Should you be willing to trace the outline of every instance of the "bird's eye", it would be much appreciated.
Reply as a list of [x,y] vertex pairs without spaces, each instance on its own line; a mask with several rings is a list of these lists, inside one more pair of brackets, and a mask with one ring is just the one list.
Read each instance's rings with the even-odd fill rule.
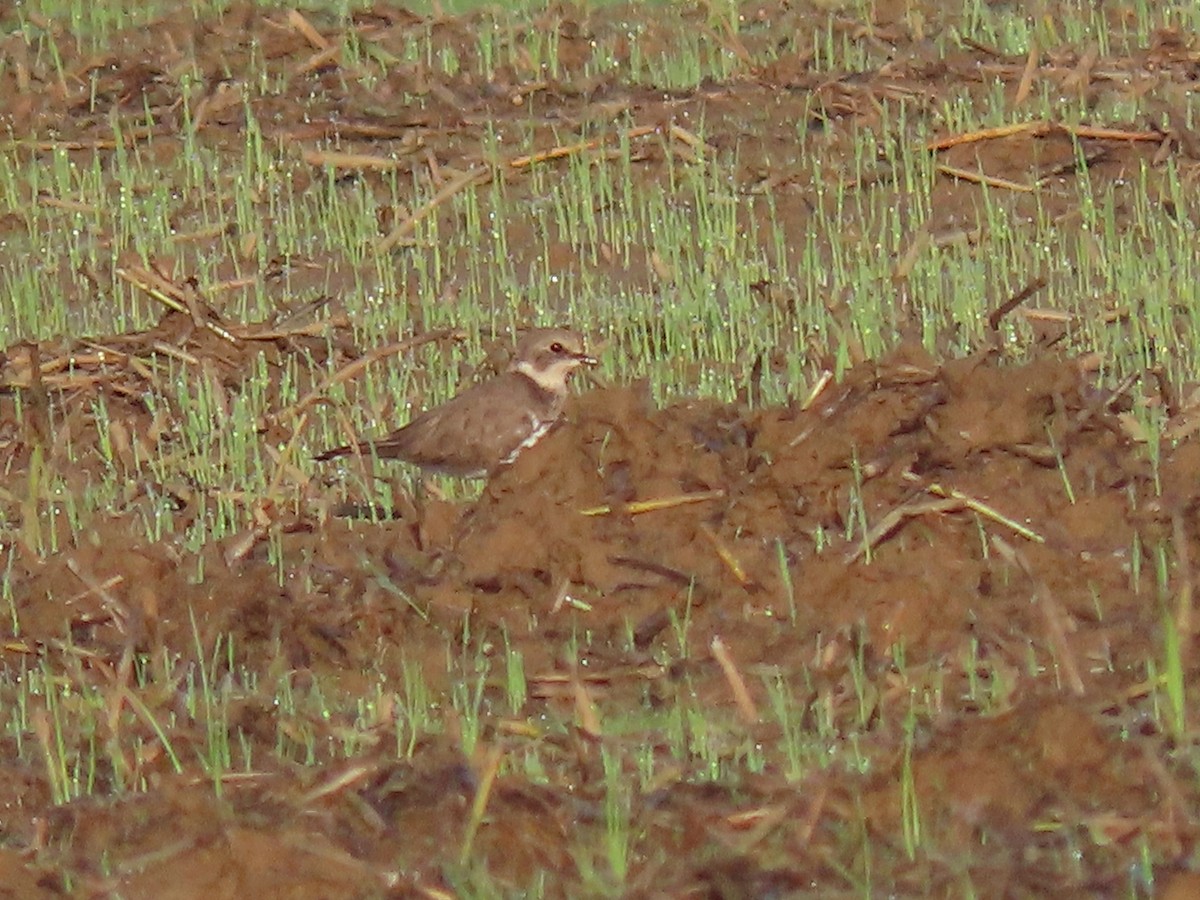
[[564,347],[562,343],[558,342],[555,342],[550,345],[550,351],[557,354],[564,352]]

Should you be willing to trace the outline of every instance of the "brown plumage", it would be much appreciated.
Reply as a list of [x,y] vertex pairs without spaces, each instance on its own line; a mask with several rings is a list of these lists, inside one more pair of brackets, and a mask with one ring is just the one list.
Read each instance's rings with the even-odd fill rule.
[[559,420],[567,395],[567,383],[574,370],[582,365],[594,365],[597,361],[585,353],[582,336],[568,329],[533,329],[522,336],[506,372],[466,390],[445,403],[421,413],[403,427],[379,439],[330,449],[314,457],[318,462],[373,449],[377,457],[405,460],[427,471],[463,478],[479,478],[514,460],[520,452],[538,441]]

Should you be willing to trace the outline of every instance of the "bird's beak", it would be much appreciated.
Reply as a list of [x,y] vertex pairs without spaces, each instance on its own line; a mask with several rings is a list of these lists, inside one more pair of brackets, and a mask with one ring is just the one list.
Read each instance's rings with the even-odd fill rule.
[[578,353],[573,354],[573,358],[582,365],[590,366],[594,366],[598,365],[598,360],[594,357],[585,353]]

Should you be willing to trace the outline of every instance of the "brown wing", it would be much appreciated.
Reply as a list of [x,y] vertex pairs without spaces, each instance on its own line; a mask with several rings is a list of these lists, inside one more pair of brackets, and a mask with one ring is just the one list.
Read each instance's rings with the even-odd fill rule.
[[557,417],[558,404],[553,397],[547,396],[522,375],[508,373],[471,388],[444,404],[420,414],[404,427],[376,441],[366,441],[354,446],[339,447],[321,454],[319,460],[345,455],[356,449],[370,453],[372,446],[377,457],[401,459],[429,470],[460,477],[476,477],[486,474],[520,447],[537,425]]

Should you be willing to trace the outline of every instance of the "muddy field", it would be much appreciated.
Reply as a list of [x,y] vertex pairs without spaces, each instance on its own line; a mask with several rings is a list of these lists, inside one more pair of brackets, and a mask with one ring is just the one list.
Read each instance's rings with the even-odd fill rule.
[[[731,404],[696,395],[659,404],[645,382],[581,378],[562,425],[466,501],[414,486],[402,466],[380,466],[396,514],[380,521],[333,467],[314,467],[302,409],[278,407],[257,438],[279,467],[275,493],[231,497],[243,527],[194,551],[180,538],[223,486],[154,479],[141,461],[178,448],[177,409],[156,403],[155,354],[180,352],[229,404],[255,372],[352,364],[369,353],[336,303],[289,329],[221,320],[179,282],[168,286],[192,300],[147,330],[116,335],[7,336],[0,360],[0,516],[6,599],[0,655],[5,674],[0,792],[0,896],[155,897],[601,896],[658,897],[1199,897],[1193,560],[1200,559],[1200,459],[1190,388],[1151,370],[1117,379],[1101,355],[1077,352],[1060,319],[1032,317],[1019,348],[997,340],[954,355],[902,335],[888,352],[780,405],[761,404],[750,380]],[[69,44],[58,64],[7,37],[0,114],[14,138],[112,154],[113,122],[159,113],[155,153],[172,154],[173,67],[186,56],[208,74],[202,140],[213,147],[243,143],[237,73],[257,64],[288,75],[285,89],[253,100],[255,116],[306,151],[339,132],[342,152],[381,153],[404,132],[420,134],[423,161],[466,171],[482,154],[484,123],[516,128],[538,94],[547,151],[581,122],[622,115],[659,130],[703,118],[710,147],[740,146],[731,179],[802,201],[811,174],[779,165],[803,115],[837,158],[888,96],[920,97],[926,110],[949,85],[995,77],[1017,92],[1030,62],[977,45],[937,58],[902,10],[881,4],[873,21],[787,4],[754,6],[741,36],[711,32],[712,45],[747,60],[736,77],[670,95],[610,77],[570,77],[638,20],[642,52],[710,20],[695,9],[664,25],[637,8],[586,11],[557,5],[529,26],[559,34],[561,80],[514,68],[492,83],[412,68],[367,91],[338,54],[331,20],[237,7],[220,19],[166,23],[122,33],[103,56]],[[1103,95],[1124,71],[1187,86],[1200,70],[1193,36],[1163,31],[1137,54],[1098,58],[1085,46],[1045,55],[1041,77],[1061,89]],[[1198,172],[1195,135],[1104,120],[1090,179],[1120,179],[1144,160]],[[1048,171],[1075,153],[1065,133],[1034,131],[942,149],[942,160],[1010,179]],[[820,24],[887,51],[887,64],[868,72],[814,73],[802,46],[763,67],[751,64],[761,46]],[[469,58],[485,16],[432,19],[381,5],[354,20],[380,42],[422,28]],[[68,516],[66,499],[37,492],[51,475],[78,492],[116,471],[128,485],[109,509]],[[978,213],[981,185],[947,177],[936,188],[938,217],[960,229]],[[677,160],[652,149],[638,160],[638,177],[652,181]],[[1169,438],[1152,444],[1134,412],[1158,409]],[[173,507],[160,541],[145,537],[164,495]],[[835,367],[830,348],[812,341],[812,371]],[[297,265],[289,290],[326,284]],[[6,235],[26,227],[19,207],[0,219]],[[417,110],[388,108],[399,92],[424,98]],[[1023,310],[996,295],[995,323]],[[762,131],[747,143],[747,109]]]

